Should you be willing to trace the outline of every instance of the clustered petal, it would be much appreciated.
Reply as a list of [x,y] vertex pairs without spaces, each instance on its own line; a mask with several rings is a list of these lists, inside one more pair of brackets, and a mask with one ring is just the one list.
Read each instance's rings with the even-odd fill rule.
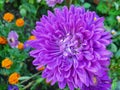
[[[111,54],[112,56],[111,52],[106,49],[106,46],[110,44],[111,42],[111,34],[105,30],[103,20],[104,22],[104,17],[99,17],[95,12],[87,11],[87,13],[83,7],[76,7],[72,5],[69,10],[65,5],[62,9],[55,8],[54,13],[48,11],[48,16],[43,15],[40,21],[36,22],[36,26],[32,33],[36,38],[35,40],[29,40],[28,42],[31,47],[35,49],[34,50],[30,52],[30,55],[36,59],[33,62],[34,65],[37,66],[37,69],[42,67],[45,66],[45,68],[43,72],[42,71],[42,76],[44,79],[45,77],[47,82],[51,82],[51,85],[54,85],[57,81],[60,89],[64,89],[67,84],[70,89],[70,90],[74,90],[75,88],[79,88],[82,90],[102,90],[101,87],[105,87],[105,90],[108,90],[110,87],[110,79],[109,79],[107,74],[103,74],[108,71],[108,67],[110,60]],[[107,78],[105,79],[105,81],[103,77]],[[88,89],[88,88],[92,88],[93,89]],[[108,83],[105,82],[107,81]]]
[[64,1],[62,0],[46,0],[47,4],[51,7],[55,6],[58,2],[60,4]]

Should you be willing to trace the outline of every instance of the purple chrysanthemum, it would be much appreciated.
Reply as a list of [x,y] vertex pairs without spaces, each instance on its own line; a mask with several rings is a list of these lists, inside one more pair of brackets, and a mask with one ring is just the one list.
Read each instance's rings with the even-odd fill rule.
[[46,0],[47,4],[51,7],[55,6],[58,2],[60,4],[64,1],[62,0]]
[[66,6],[61,10],[57,8],[54,11],[55,14],[51,13],[53,12],[48,11],[48,16],[44,16],[36,23],[36,27],[34,31],[33,29],[32,35],[36,36],[36,40],[30,41],[29,40],[29,45],[36,50],[30,51],[30,55],[34,57],[35,59],[32,63],[39,68],[43,66],[45,66],[46,67],[42,74],[42,77],[46,79],[49,83],[50,81],[52,86],[54,84],[58,81],[59,88],[62,89],[67,85],[69,86],[70,90],[74,90],[74,88],[81,88],[81,90],[84,86],[89,87],[91,84],[91,79],[90,75],[93,75],[97,77],[101,77],[109,64],[109,62],[111,54],[106,48],[107,45],[111,43],[111,37],[110,33],[105,31],[104,25],[103,21],[105,20],[101,17],[98,17],[95,12],[91,12],[89,11],[85,12],[85,9],[81,7],[75,7],[72,5],[69,10]]
[[9,32],[7,40],[10,46],[13,48],[17,47],[18,43],[19,43],[18,38],[18,34],[14,31],[10,31],[12,32]]

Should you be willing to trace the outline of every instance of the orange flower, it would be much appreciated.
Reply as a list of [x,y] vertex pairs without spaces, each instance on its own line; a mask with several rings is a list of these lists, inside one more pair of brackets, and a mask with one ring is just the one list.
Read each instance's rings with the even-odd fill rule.
[[31,35],[28,40],[35,40],[37,38],[33,35]]
[[14,73],[10,75],[8,80],[10,84],[17,84],[19,80],[20,75],[18,73],[14,72]]
[[7,41],[5,37],[1,36],[0,37],[0,44],[7,44]]
[[24,25],[24,20],[21,18],[20,18],[16,20],[16,26],[21,27]]
[[46,68],[43,66],[40,68],[38,68],[38,71],[42,71]]
[[3,60],[2,63],[2,67],[3,67],[7,69],[9,69],[13,63],[9,58],[7,58]]
[[24,44],[20,42],[19,43],[17,47],[17,48],[21,50],[24,49]]
[[14,19],[14,15],[11,13],[8,12],[4,14],[3,19],[8,22],[10,22]]

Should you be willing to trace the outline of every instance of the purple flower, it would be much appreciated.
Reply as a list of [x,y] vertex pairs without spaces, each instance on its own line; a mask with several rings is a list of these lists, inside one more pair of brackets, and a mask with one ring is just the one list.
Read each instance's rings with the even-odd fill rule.
[[19,42],[18,39],[18,34],[14,31],[10,31],[12,32],[9,32],[7,40],[8,40],[9,45],[13,48],[17,46]]
[[111,87],[111,80],[109,78],[107,73],[104,73],[102,77],[95,77],[94,75],[92,80],[91,80],[93,84],[88,87],[84,86],[83,86],[82,90],[112,90],[110,89]]
[[8,85],[8,90],[19,90],[18,86],[14,85]]
[[56,8],[53,13],[49,11],[48,12],[48,16],[43,15],[40,21],[36,22],[36,26],[32,33],[35,37],[36,35],[36,40],[32,40],[28,42],[31,47],[36,49],[32,51],[31,50],[30,55],[36,59],[32,63],[39,68],[43,66],[45,66],[46,67],[42,74],[42,78],[46,78],[47,82],[51,82],[51,85],[54,85],[57,81],[60,89],[64,89],[67,84],[70,89],[70,90],[74,90],[74,88],[81,88],[81,90],[83,86],[89,87],[91,84],[91,79],[90,75],[95,75],[93,76],[99,77],[103,76],[103,72],[108,69],[107,68],[109,64],[110,60],[111,52],[106,49],[106,46],[110,44],[111,42],[111,37],[110,33],[105,31],[104,25],[103,20],[104,22],[104,17],[98,17],[95,12],[91,12],[89,11],[85,12],[85,9],[81,7],[75,7],[72,5],[69,10],[66,6],[61,9]]
[[47,4],[51,7],[55,6],[58,2],[60,4],[64,1],[62,0],[46,0]]

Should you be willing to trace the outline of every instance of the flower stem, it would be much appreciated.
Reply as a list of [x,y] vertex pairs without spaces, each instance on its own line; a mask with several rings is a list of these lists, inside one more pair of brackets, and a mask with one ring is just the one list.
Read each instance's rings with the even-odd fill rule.
[[34,82],[34,81],[31,82],[27,84],[29,85],[26,85],[23,89],[25,90],[31,86]]
[[41,73],[42,72],[39,72],[33,75],[28,79],[21,82],[20,84],[22,84],[35,77]]

